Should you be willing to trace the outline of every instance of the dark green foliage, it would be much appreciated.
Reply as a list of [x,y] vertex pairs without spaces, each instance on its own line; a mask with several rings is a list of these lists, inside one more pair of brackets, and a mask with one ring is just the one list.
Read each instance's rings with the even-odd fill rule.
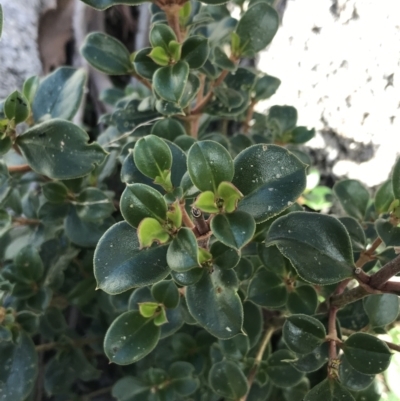
[[[379,401],[375,376],[390,368],[393,346],[375,335],[392,332],[398,318],[400,286],[390,278],[400,272],[397,253],[400,246],[400,163],[372,200],[369,190],[357,180],[342,180],[332,189],[318,185],[319,172],[309,168],[311,160],[304,145],[316,131],[297,124],[297,109],[287,105],[273,105],[266,115],[253,111],[258,101],[270,98],[280,87],[280,79],[247,67],[241,60],[255,56],[271,42],[280,22],[272,1],[235,2],[241,14],[235,20],[222,0],[179,2],[152,2],[149,47],[130,53],[122,42],[101,32],[89,33],[80,51],[91,66],[108,75],[128,75],[137,80],[136,85],[107,89],[100,97],[112,110],[100,118],[101,125],[88,134],[72,121],[80,107],[87,79],[83,70],[63,66],[44,78],[28,77],[22,89],[0,101],[0,195],[0,399],[13,401],[44,400],[85,400],[108,391],[118,401],[326,401]],[[99,11],[117,5],[139,5],[143,0],[82,0]],[[339,217],[314,212],[330,206],[333,192],[347,215]]]

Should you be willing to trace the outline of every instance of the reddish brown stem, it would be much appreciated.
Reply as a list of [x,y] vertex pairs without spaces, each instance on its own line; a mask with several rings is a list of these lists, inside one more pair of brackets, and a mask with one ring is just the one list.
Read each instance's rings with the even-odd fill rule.
[[12,166],[8,166],[8,171],[11,173],[23,173],[27,172],[32,171],[32,169],[28,164],[24,164],[22,165]]
[[400,255],[396,257],[396,258],[389,262],[376,273],[370,277],[369,284],[372,288],[381,289],[387,282],[390,278],[396,275],[400,272]]
[[20,217],[13,217],[12,220],[15,223],[19,225],[37,225],[41,224],[41,221],[37,219],[31,219]]
[[229,72],[228,70],[224,70],[213,84],[211,89],[203,98],[200,103],[197,104],[194,108],[191,113],[193,115],[201,113],[202,111],[213,96],[213,88],[217,87],[221,84],[228,74]]
[[246,135],[247,134],[250,128],[250,122],[253,116],[254,112],[254,108],[257,103],[258,102],[254,99],[252,99],[248,109],[247,112],[245,121],[243,124],[243,131]]

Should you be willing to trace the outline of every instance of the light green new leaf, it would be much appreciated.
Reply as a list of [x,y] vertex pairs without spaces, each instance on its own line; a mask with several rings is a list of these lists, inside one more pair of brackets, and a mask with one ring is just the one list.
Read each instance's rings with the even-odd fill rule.
[[37,89],[33,98],[32,109],[33,115],[35,122],[39,122],[53,118],[59,118],[67,120],[71,120],[77,112],[82,101],[86,80],[86,72],[82,69],[77,69],[69,67],[62,67],[57,69],[52,73],[44,78]]
[[27,99],[23,94],[18,91],[14,91],[13,93],[9,95],[5,101],[4,108],[4,112],[6,116],[9,120],[14,120],[16,125],[24,121],[28,118],[30,112],[30,108],[29,103]]
[[125,46],[119,41],[113,37],[104,33],[98,32],[93,32],[86,37],[81,49],[81,53],[91,66],[106,74],[113,75],[122,75],[129,74],[133,69],[133,65],[130,59],[130,54]]
[[111,362],[121,365],[126,365],[134,363],[143,358],[154,349],[158,342],[160,337],[160,328],[154,324],[153,319],[144,318],[138,311],[130,311],[122,314],[112,323],[107,332],[104,341],[104,349],[107,356]]
[[325,285],[339,282],[346,278],[352,277],[354,269],[353,253],[349,236],[344,226],[334,217],[315,213],[299,212],[293,212],[276,220],[272,223],[266,239],[267,245],[276,245],[283,255],[289,259],[301,277],[305,280],[315,284]]
[[23,155],[33,170],[50,178],[64,180],[76,178],[84,176],[88,174],[94,169],[96,165],[103,163],[106,153],[101,146],[96,143],[91,144],[87,144],[89,137],[87,133],[73,123],[59,119],[53,119],[35,126],[16,138],[16,143],[21,150]]
[[140,246],[136,230],[125,222],[119,222],[111,227],[102,237],[99,242],[95,251],[94,258],[94,272],[99,288],[110,294],[117,294],[128,290],[135,287],[139,287],[155,283],[163,279],[169,274],[169,270],[166,260],[166,256],[168,245],[158,246],[154,246],[144,250],[140,250]]

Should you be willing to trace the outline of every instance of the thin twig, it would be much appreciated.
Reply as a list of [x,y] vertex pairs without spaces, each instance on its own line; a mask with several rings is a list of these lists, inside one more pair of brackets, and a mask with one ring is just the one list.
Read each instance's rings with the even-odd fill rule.
[[396,275],[400,272],[400,255],[389,262],[376,273],[370,277],[369,284],[372,288],[381,289],[386,282],[392,277]]
[[248,109],[247,111],[246,118],[243,124],[243,131],[246,135],[247,134],[250,128],[250,122],[252,119],[254,112],[254,108],[257,103],[258,102],[254,99],[252,99]]
[[152,90],[152,86],[150,82],[141,76],[137,73],[135,72],[131,72],[130,75],[134,78],[136,79],[145,86],[149,89]]
[[11,173],[23,173],[32,171],[32,169],[28,164],[24,164],[22,165],[12,166],[8,166],[8,172]]
[[193,230],[195,229],[195,225],[188,214],[186,210],[185,205],[184,203],[180,203],[180,207],[182,214],[182,219],[185,226]]
[[[49,342],[51,343],[42,344],[35,346],[35,350],[38,352],[43,352],[47,351],[52,350],[57,347],[61,347],[65,345],[67,345],[67,343],[54,342]],[[94,342],[98,342],[102,339],[99,337],[89,337],[91,338],[86,338],[74,340],[71,342],[76,346],[82,346],[90,344]]]
[[41,221],[37,219],[31,219],[20,217],[13,217],[12,220],[12,222],[17,224],[18,225],[37,225],[41,224]]
[[241,401],[246,401],[252,385],[256,376],[258,368],[261,363],[265,350],[271,339],[272,335],[276,329],[276,328],[272,326],[267,329],[265,333],[259,349],[258,351],[252,367],[248,375],[248,390],[247,394],[243,396],[240,400]]
[[191,113],[192,115],[199,114],[200,114],[212,97],[213,95],[213,89],[221,84],[228,74],[230,72],[227,70],[223,70],[219,77],[217,79],[213,84],[211,89],[210,90],[203,98],[200,103],[196,104]]

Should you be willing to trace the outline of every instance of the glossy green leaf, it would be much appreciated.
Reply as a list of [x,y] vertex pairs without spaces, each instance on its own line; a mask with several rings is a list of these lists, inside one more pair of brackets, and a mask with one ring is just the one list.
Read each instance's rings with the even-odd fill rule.
[[197,241],[195,236],[191,229],[187,228],[181,228],[178,233],[173,239],[168,249],[167,256],[167,262],[169,267],[174,271],[180,273],[185,272],[200,266]]
[[387,325],[395,321],[399,313],[399,299],[397,295],[393,294],[373,294],[363,299],[364,304],[364,308],[368,316],[370,323],[371,327],[382,327]]
[[278,276],[274,273],[270,272],[263,268],[259,268],[253,277],[249,285],[248,292],[248,299],[258,305],[266,307],[275,308],[285,305],[288,295],[286,286],[282,278]]
[[325,342],[320,346],[314,349],[311,353],[303,355],[304,354],[298,354],[297,359],[293,364],[293,366],[300,371],[308,373],[309,372],[315,372],[328,362],[329,358],[329,343]]
[[240,190],[244,197],[239,203],[238,208],[251,214],[258,224],[278,214],[293,204],[305,189],[306,183],[305,165],[296,157],[291,153],[285,149],[275,145],[258,144],[250,147],[241,152],[234,160],[235,173],[232,183]]
[[203,270],[202,268],[194,268],[185,272],[179,272],[173,271],[172,270],[171,275],[174,281],[178,284],[182,286],[188,286],[194,284],[199,281],[202,276]]
[[33,170],[48,177],[55,179],[69,179],[81,177],[88,174],[93,170],[95,166],[101,164],[104,160],[106,153],[97,143],[87,144],[89,137],[86,132],[72,123],[59,119],[53,119],[35,126],[28,130],[17,138],[16,143],[21,150],[23,155]]
[[275,105],[270,108],[267,121],[267,126],[274,136],[280,138],[285,142],[291,138],[291,134],[287,139],[288,131],[292,131],[295,127],[297,122],[298,116],[297,110],[292,106],[286,106],[288,105],[281,106]]
[[283,338],[290,349],[295,352],[301,354],[307,354],[311,352],[325,341],[326,331],[322,323],[318,320],[310,316],[299,314],[288,317],[283,327]]
[[338,219],[344,225],[350,237],[352,245],[353,251],[363,251],[366,247],[366,238],[364,230],[360,223],[355,219],[351,217],[342,217]]
[[177,393],[181,396],[187,396],[191,394],[195,391],[199,384],[199,380],[193,377],[195,373],[195,369],[193,365],[187,362],[179,361],[172,364],[168,370],[168,373],[171,379],[171,385]]
[[234,174],[233,162],[229,153],[223,146],[218,143],[213,141],[205,140],[206,141],[197,142],[193,144],[188,153],[188,169],[190,177],[194,185],[202,191],[213,191],[215,194],[220,183],[224,181],[231,181]]
[[128,223],[134,227],[137,227],[144,218],[149,217],[155,218],[160,222],[165,222],[167,215],[167,205],[162,195],[156,190],[147,185],[138,183],[136,184],[127,185],[127,186],[121,196],[120,205],[121,214]]
[[166,51],[170,50],[168,46],[171,41],[175,41],[177,40],[176,36],[174,32],[168,25],[164,24],[156,24],[151,28],[149,36],[149,40],[153,48],[160,47]]
[[362,221],[364,218],[367,208],[369,202],[370,196],[368,191],[362,183],[356,180],[347,179],[336,183],[333,188],[335,194],[339,200],[343,208],[348,215]]
[[16,342],[0,341],[0,393],[3,400],[24,401],[33,390],[38,372],[38,359],[33,342],[27,334],[23,332],[19,332]]
[[393,191],[392,180],[389,179],[382,184],[376,192],[374,201],[376,210],[379,214],[388,212],[390,206],[394,199],[394,195]]
[[359,372],[366,374],[377,374],[386,370],[389,366],[392,354],[386,343],[385,343],[374,336],[369,334],[360,332],[352,335],[347,339],[343,345],[343,351],[350,365]]
[[329,401],[355,401],[354,398],[349,391],[344,388],[340,383],[335,380],[326,379],[321,382],[312,388],[305,397],[303,401],[322,401],[320,400]]
[[[82,247],[94,248],[101,237],[107,229],[111,227],[114,222],[114,219],[110,217],[102,221],[98,222],[83,221],[78,215],[75,207],[70,207],[64,223],[65,233],[71,242]],[[57,205],[53,212],[57,218],[63,218],[63,214],[56,215],[57,211],[62,213],[63,211],[61,206]],[[49,208],[45,210],[49,213]]]
[[30,111],[30,107],[28,101],[24,95],[18,91],[14,91],[13,93],[9,95],[5,101],[4,106],[4,112],[6,116],[9,120],[14,120],[16,125],[24,121],[28,118]]
[[209,383],[214,392],[221,397],[238,400],[248,392],[248,385],[246,377],[237,364],[228,360],[224,360],[213,365],[209,373]]
[[211,221],[211,229],[215,237],[224,244],[235,249],[239,250],[251,240],[255,232],[256,224],[252,216],[245,212],[237,211],[229,214],[217,214]]
[[167,276],[169,272],[166,260],[167,245],[161,246],[154,246],[148,249],[141,250],[135,229],[125,222],[120,222],[111,227],[103,236],[98,243],[94,256],[94,272],[99,288],[110,294],[117,294],[132,288],[152,284],[161,280]]
[[247,56],[252,56],[266,47],[271,42],[277,31],[279,24],[279,17],[274,8],[273,8],[265,2],[260,2],[248,8],[248,9],[242,16],[236,29],[236,33],[240,39],[240,43],[241,53]]
[[309,285],[302,285],[295,288],[294,291],[290,292],[288,298],[287,303],[287,307],[290,312],[294,314],[298,314],[299,313],[307,315],[313,315],[317,309],[318,303],[318,295],[316,291],[313,286]]
[[112,6],[121,4],[130,5],[137,5],[142,3],[146,1],[142,0],[82,0],[83,2],[92,7],[99,10],[104,10]]
[[45,183],[42,187],[43,194],[49,202],[54,203],[61,203],[65,201],[67,197],[68,193],[68,188],[61,182],[47,182],[49,183]]
[[375,228],[380,238],[382,239],[386,246],[400,246],[400,227],[395,226],[387,220],[381,219],[377,219],[375,222]]
[[67,120],[71,120],[77,112],[82,101],[86,80],[86,72],[82,69],[77,69],[69,67],[60,67],[41,81],[33,99],[32,108],[33,116],[35,121],[39,122],[53,118],[59,118]]
[[207,38],[197,35],[193,35],[195,36],[191,36],[185,40],[182,46],[182,52],[181,56],[182,60],[186,61],[191,69],[197,69],[203,66],[207,59],[209,55],[210,50]]
[[341,384],[348,389],[354,391],[360,391],[366,388],[374,381],[375,375],[366,375],[355,370],[349,363],[345,355],[341,355],[341,362],[339,368],[339,376]]
[[187,82],[186,83],[182,97],[179,103],[182,108],[185,108],[189,106],[191,102],[195,97],[200,89],[201,83],[200,85],[200,80],[197,75],[193,74],[194,73],[189,73]]
[[283,276],[286,272],[286,264],[285,259],[281,252],[280,252],[276,246],[272,246],[266,247],[264,243],[260,243],[257,247],[258,255],[259,258],[263,264],[268,270],[273,272],[278,275]]
[[157,283],[152,286],[151,292],[153,296],[156,301],[162,304],[167,308],[172,309],[176,308],[178,306],[180,297],[178,289],[175,284],[172,280],[165,280]]
[[86,37],[81,49],[81,53],[91,66],[104,73],[111,75],[121,75],[128,74],[134,69],[130,59],[130,55],[123,43],[111,36],[100,32],[93,32]]
[[222,243],[217,241],[212,244],[210,251],[212,255],[212,259],[213,265],[218,267],[222,269],[231,269],[235,267],[239,263],[240,257],[240,252],[239,252],[233,248],[229,247]]
[[253,274],[253,266],[251,262],[246,258],[242,257],[239,262],[234,268],[236,273],[239,280],[240,281],[245,281],[251,278]]
[[155,179],[158,177],[165,177],[172,165],[172,156],[171,151],[166,143],[160,138],[154,135],[149,135],[138,140],[134,148],[133,156],[136,165],[143,174],[151,178]]
[[20,275],[23,281],[39,281],[44,273],[44,266],[38,251],[32,246],[28,246],[21,249],[14,260],[16,272]]
[[170,118],[166,118],[156,122],[152,127],[151,134],[168,140],[173,141],[181,135],[186,135],[186,131],[180,122],[174,119]]
[[35,95],[40,83],[40,80],[38,76],[33,76],[26,79],[23,85],[23,91],[22,91],[24,95],[28,100],[31,105],[32,103]]
[[400,199],[400,157],[396,162],[396,163],[393,169],[392,178],[392,187],[395,200],[396,199]]
[[358,301],[351,303],[347,305],[343,308],[338,311],[337,316],[340,322],[341,326],[351,330],[358,331],[365,327],[369,323],[369,319],[365,311],[363,304],[363,300],[358,300]]
[[157,70],[154,74],[153,79],[153,87],[156,93],[163,99],[167,101],[175,103],[179,103],[181,99],[184,92],[185,86],[187,82],[189,73],[189,67],[186,62],[182,60],[171,66],[162,67]]
[[159,69],[159,65],[154,62],[149,56],[153,48],[144,48],[136,53],[133,63],[136,72],[141,76],[146,79],[152,80],[155,72]]
[[236,65],[219,46],[215,46],[217,47],[214,47],[213,59],[213,63],[219,67],[219,68],[230,71],[235,71],[237,67],[236,66]]
[[[353,392],[353,396],[355,400],[356,401],[380,401],[382,395],[384,391],[379,380],[375,379],[371,385],[365,389],[357,392]],[[390,398],[391,401],[397,401],[394,397]]]
[[282,82],[277,78],[272,76],[266,75],[264,75],[258,79],[255,88],[255,100],[259,101],[260,100],[267,99],[273,95],[277,90]]
[[267,243],[276,245],[279,249],[291,262],[299,274],[303,279],[312,283],[325,285],[339,282],[346,278],[352,277],[354,266],[352,249],[349,237],[345,228],[337,219],[330,216],[315,213],[299,212],[293,212],[288,215],[279,218],[273,222],[268,232]]
[[233,337],[242,331],[243,317],[243,310],[241,301],[237,293],[239,283],[235,274],[232,270],[223,270],[217,269],[212,273],[204,272],[200,280],[195,284],[187,287],[186,294],[187,305],[191,314],[197,321],[202,326],[209,332],[216,337],[222,339],[227,339]]
[[282,349],[272,353],[267,362],[267,372],[270,379],[275,386],[284,388],[294,386],[302,380],[304,373],[299,371],[295,369],[290,361],[295,359],[294,354],[287,350]]
[[104,341],[104,349],[107,356],[111,362],[121,365],[127,365],[136,362],[144,357],[153,350],[159,341],[160,333],[160,328],[154,324],[153,320],[145,318],[136,311],[130,311],[122,314],[112,323],[107,332]]
[[113,204],[109,197],[102,191],[96,188],[86,188],[77,196],[74,203],[76,207],[77,213],[80,218],[85,221],[91,221],[95,222],[98,221],[103,220],[111,216],[115,209]]

